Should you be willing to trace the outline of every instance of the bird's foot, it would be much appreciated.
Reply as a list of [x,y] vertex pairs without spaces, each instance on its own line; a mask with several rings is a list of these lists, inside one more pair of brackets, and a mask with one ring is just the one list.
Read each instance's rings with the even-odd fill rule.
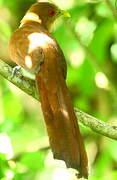
[[21,76],[19,77],[23,77],[34,80],[35,78],[34,72],[33,74],[30,70],[25,69],[20,66],[15,66],[13,69],[11,77],[12,78],[16,75]]
[[21,75],[21,71],[20,70],[22,69],[21,66],[15,66],[13,69],[12,73],[11,78],[14,78],[15,75]]

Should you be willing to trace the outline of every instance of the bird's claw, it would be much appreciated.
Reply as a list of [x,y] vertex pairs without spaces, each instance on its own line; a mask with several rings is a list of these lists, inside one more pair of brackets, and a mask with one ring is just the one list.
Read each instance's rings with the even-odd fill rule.
[[13,69],[11,77],[12,79],[16,74],[20,74],[21,66],[15,66]]

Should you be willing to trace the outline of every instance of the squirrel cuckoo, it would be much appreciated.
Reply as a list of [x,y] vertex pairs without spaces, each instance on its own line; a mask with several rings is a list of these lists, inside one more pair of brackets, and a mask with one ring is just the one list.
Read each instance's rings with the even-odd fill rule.
[[21,66],[31,71],[35,74],[36,80],[36,84],[39,92],[42,109],[45,121],[50,143],[54,158],[64,160],[68,168],[73,168],[79,171],[78,177],[82,177],[87,178],[88,176],[87,166],[88,162],[86,153],[81,135],[79,129],[76,116],[74,111],[70,94],[65,81],[67,72],[65,59],[62,51],[56,41],[49,32],[52,24],[58,17],[66,15],[65,11],[61,10],[55,5],[51,3],[47,2],[39,2],[32,5],[23,18],[20,26],[13,34],[10,40],[10,55],[11,59]]

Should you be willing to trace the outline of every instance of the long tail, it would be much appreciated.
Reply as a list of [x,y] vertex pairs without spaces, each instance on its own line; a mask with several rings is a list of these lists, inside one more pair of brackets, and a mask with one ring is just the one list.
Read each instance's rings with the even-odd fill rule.
[[42,109],[44,116],[45,121],[49,137],[50,144],[52,149],[54,158],[62,160],[64,160],[68,168],[73,168],[79,171],[78,177],[83,177],[87,178],[88,177],[87,166],[88,161],[82,138],[80,133],[73,107],[69,91],[67,87],[64,78],[60,75],[62,74],[54,74],[54,78],[50,75],[51,73],[48,74],[43,70],[37,74],[36,77],[36,81],[40,96]]

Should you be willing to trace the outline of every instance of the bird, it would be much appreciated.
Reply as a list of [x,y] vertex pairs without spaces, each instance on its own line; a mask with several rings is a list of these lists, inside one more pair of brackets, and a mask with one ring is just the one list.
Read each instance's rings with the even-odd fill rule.
[[66,83],[67,67],[64,55],[59,45],[54,37],[52,36],[51,31],[52,26],[56,19],[62,16],[68,16],[68,12],[62,10],[56,5],[52,3],[48,2],[37,2],[32,5],[26,13],[21,21],[20,26],[16,30],[11,36],[9,44],[9,53],[10,57],[16,64],[33,73],[34,73],[36,86],[38,90],[42,109],[50,144],[54,158],[65,161],[67,168],[72,168],[77,170],[77,178],[88,178],[88,160],[87,155],[84,144],[77,121],[77,118],[75,114],[70,93]]

